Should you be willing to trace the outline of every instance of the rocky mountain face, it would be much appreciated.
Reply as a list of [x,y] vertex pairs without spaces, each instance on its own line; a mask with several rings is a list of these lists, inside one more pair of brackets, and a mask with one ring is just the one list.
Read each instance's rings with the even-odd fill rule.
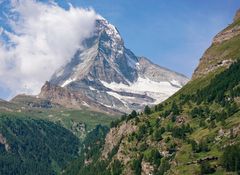
[[182,75],[151,63],[147,58],[135,56],[129,49],[125,48],[123,39],[121,37],[117,29],[105,19],[101,18],[101,19],[96,20],[96,28],[94,34],[83,42],[83,48],[79,48],[71,60],[71,61],[64,65],[52,75],[51,79],[43,87],[39,97],[49,99],[54,102],[66,106],[76,108],[88,107],[96,110],[112,112],[128,112],[134,109],[137,110],[141,109],[145,105],[151,105],[156,104],[164,100],[177,91],[188,82],[188,78]]
[[234,18],[234,19],[233,23],[226,28],[215,36],[212,43],[211,47],[208,49],[206,51],[203,55],[198,66],[194,72],[193,77],[191,78],[195,79],[204,76],[220,67],[229,67],[234,61],[235,60],[239,58],[240,56],[238,45],[240,44],[240,10],[238,10]]

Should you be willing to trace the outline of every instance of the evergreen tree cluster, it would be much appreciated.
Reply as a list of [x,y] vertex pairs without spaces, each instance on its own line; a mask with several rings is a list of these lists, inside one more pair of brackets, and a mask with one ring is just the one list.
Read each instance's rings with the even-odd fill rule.
[[231,171],[240,173],[240,144],[236,144],[228,146],[224,149],[223,157],[222,155],[222,161],[223,167],[225,167],[227,171]]
[[68,130],[54,123],[42,120],[34,119],[29,119],[24,117],[20,117],[0,115],[0,132],[7,141],[7,143],[9,146],[9,150],[5,150],[5,145],[0,143],[0,161],[1,163],[0,174],[7,175],[18,174],[41,175],[42,173],[52,175],[57,174],[71,161],[78,155],[79,147],[79,139],[75,136]]

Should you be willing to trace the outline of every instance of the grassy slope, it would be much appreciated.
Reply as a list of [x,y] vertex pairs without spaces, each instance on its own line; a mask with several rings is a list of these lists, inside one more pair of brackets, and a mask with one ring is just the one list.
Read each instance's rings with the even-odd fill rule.
[[8,115],[9,114],[14,114],[15,117],[20,117],[25,116],[31,118],[42,119],[58,123],[68,129],[72,131],[73,130],[72,125],[73,127],[73,123],[84,123],[86,127],[86,132],[84,133],[74,133],[81,138],[83,138],[87,132],[91,131],[93,129],[99,124],[107,126],[111,123],[111,121],[115,120],[119,117],[118,116],[114,116],[108,115],[103,113],[90,111],[85,109],[81,110],[76,110],[61,108],[49,108],[47,109],[41,108],[23,109],[19,106],[14,105],[14,106],[13,110],[9,111],[3,110],[2,109],[0,113]]
[[37,98],[33,96],[19,95],[15,97],[9,102],[0,102],[0,113],[4,113],[15,114],[15,116],[21,116],[23,115],[32,118],[38,118],[55,122],[57,122],[68,129],[72,129],[73,123],[84,123],[86,126],[86,131],[88,132],[93,129],[99,124],[107,126],[112,122],[110,121],[116,120],[120,116],[115,116],[99,112],[89,110],[88,108],[84,108],[80,110],[68,109],[56,104],[52,103],[48,100]]
[[[163,139],[159,141],[154,140],[154,131],[161,127],[168,128],[169,126],[172,128],[179,126],[181,126],[181,124],[174,122],[172,122],[171,115],[165,117],[161,122],[160,126],[156,126],[157,120],[159,116],[162,118],[165,111],[170,109],[173,101],[179,104],[181,100],[179,98],[181,94],[194,94],[198,89],[202,89],[210,84],[210,83],[213,78],[217,73],[222,72],[222,70],[218,70],[217,72],[211,74],[204,78],[196,80],[191,82],[187,85],[175,95],[163,103],[164,106],[163,111],[155,112],[148,116],[144,115],[140,116],[140,120],[137,124],[139,127],[146,126],[146,122],[149,122],[146,133],[140,136],[143,138],[139,140],[135,138],[129,142],[129,138],[124,138],[123,142],[127,142],[125,149],[125,154],[129,156],[132,160],[137,158],[137,155],[141,154],[141,145],[148,143],[147,149],[143,149],[143,154],[151,149],[157,149],[161,151],[168,151],[172,144],[176,145],[176,149],[177,151],[172,154],[173,158],[170,158],[172,166],[168,174],[185,174],[183,175],[200,174],[200,164],[195,164],[187,165],[188,162],[196,161],[202,158],[211,156],[215,156],[219,158],[219,160],[210,161],[212,165],[220,165],[223,151],[223,147],[231,142],[240,142],[239,137],[233,138],[235,139],[230,139],[229,136],[225,136],[219,140],[215,140],[218,135],[218,130],[223,129],[226,131],[230,131],[230,128],[236,127],[240,125],[240,112],[235,113],[227,118],[223,123],[219,121],[215,121],[217,125],[210,129],[209,115],[205,118],[206,126],[200,128],[199,124],[201,120],[199,117],[195,118],[191,118],[190,112],[194,107],[199,106],[208,106],[211,112],[222,112],[222,106],[214,102],[203,104],[205,103],[198,104],[191,102],[185,104],[181,106],[182,110],[181,114],[178,116],[183,116],[185,119],[185,124],[189,124],[193,130],[192,134],[187,133],[187,136],[185,140],[180,139],[172,136],[172,131],[168,131],[162,134]],[[210,150],[211,151],[204,152],[194,153],[188,139],[194,140],[198,142],[205,139],[209,139],[211,141],[207,144]],[[214,174],[225,174],[226,172],[220,166]],[[130,167],[130,164],[126,165]]]

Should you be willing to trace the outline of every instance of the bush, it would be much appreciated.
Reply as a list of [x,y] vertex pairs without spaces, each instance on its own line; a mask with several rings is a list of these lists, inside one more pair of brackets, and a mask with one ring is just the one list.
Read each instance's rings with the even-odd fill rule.
[[172,136],[176,138],[185,139],[186,137],[186,133],[191,133],[192,131],[192,129],[189,124],[185,125],[184,124],[180,127],[174,127],[172,130]]
[[111,167],[111,174],[114,175],[121,175],[122,171],[122,165],[120,161],[118,160],[114,160],[114,161]]
[[140,126],[138,132],[136,133],[136,137],[138,141],[142,139],[147,132],[148,132],[147,128],[148,127],[144,124]]
[[160,127],[161,121],[158,117],[155,122],[155,126],[158,127]]
[[144,160],[146,160],[146,161],[156,165],[159,166],[160,164],[161,159],[162,157],[158,150],[156,149],[148,149],[150,150],[146,150],[144,153]]
[[165,133],[165,128],[163,127],[162,126],[160,130],[161,134]]
[[133,118],[137,116],[138,115],[136,111],[134,109],[131,113],[131,115]]
[[210,151],[209,146],[208,148],[208,144],[206,140],[201,140],[199,143],[199,145],[195,140],[191,140],[191,144],[193,152],[199,153],[200,152],[206,152]]
[[155,109],[156,113],[158,111],[164,110],[163,109],[164,106],[161,104],[157,105],[155,105]]
[[149,105],[145,106],[144,110],[144,114],[149,115],[151,114],[151,110],[149,106],[147,106]]
[[153,137],[155,141],[159,141],[163,139],[161,134],[161,130],[155,130],[153,134]]
[[142,170],[141,163],[141,159],[134,159],[132,163],[132,167],[131,167],[134,172],[134,175],[141,175],[141,168]]
[[165,172],[168,172],[166,171],[170,169],[170,165],[168,160],[166,158],[162,158],[160,167],[160,171],[155,174],[160,175],[164,175]]
[[240,144],[236,144],[238,145],[233,145],[226,147],[223,153],[222,160],[222,164],[224,168],[228,171],[233,171],[240,172]]
[[172,103],[172,105],[171,110],[174,116],[175,115],[179,115],[180,114],[180,110],[175,101]]
[[200,167],[201,171],[201,175],[207,174],[211,174],[215,172],[215,169],[211,167],[210,163],[206,161],[205,161],[201,163]]

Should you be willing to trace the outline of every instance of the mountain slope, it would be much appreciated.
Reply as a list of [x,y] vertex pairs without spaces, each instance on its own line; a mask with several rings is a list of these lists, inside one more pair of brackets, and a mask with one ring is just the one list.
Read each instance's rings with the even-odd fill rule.
[[0,170],[0,174],[9,175],[18,175],[27,174],[31,175],[44,174],[54,175],[55,174],[59,174],[65,166],[77,156],[80,144],[79,139],[66,129],[56,124],[42,120],[32,119],[21,117],[17,117],[14,115],[7,114],[9,115],[0,114],[0,159],[1,165]]
[[[139,115],[134,111],[117,122],[113,123],[109,133],[105,136],[105,142],[101,147],[97,153],[92,155],[86,154],[84,158],[90,160],[94,155],[98,155],[98,159],[94,157],[94,161],[87,164],[83,163],[78,166],[84,167],[76,173],[68,173],[71,174],[83,174],[87,175],[94,171],[99,175],[117,174],[132,175],[143,175],[154,174],[158,175],[169,174],[181,175],[204,174],[236,174],[240,172],[240,162],[239,158],[240,142],[240,83],[240,59],[239,55],[240,47],[238,43],[239,35],[235,33],[233,37],[213,44],[206,52],[194,74],[192,80],[174,95],[154,108],[145,107],[144,113]],[[235,17],[235,22],[223,31],[228,30],[235,26],[240,26],[239,19]],[[226,64],[216,64],[220,59],[222,63],[225,59],[230,61]],[[88,147],[91,151],[94,145]],[[83,171],[88,169],[92,171]]]
[[13,115],[17,117],[22,117],[22,116],[34,119],[39,119],[56,123],[65,128],[69,130],[76,136],[81,140],[83,140],[87,134],[89,132],[97,126],[97,125],[108,126],[110,125],[111,121],[118,119],[121,116],[117,115],[109,115],[105,113],[101,112],[97,112],[89,109],[88,108],[76,109],[67,108],[55,103],[51,102],[50,100],[41,98],[34,96],[26,95],[22,94],[15,97],[11,100],[9,102],[5,101],[0,101],[0,115],[3,114],[7,116],[9,115]]
[[235,16],[234,21],[233,23],[214,37],[213,42],[210,48],[207,49],[203,56],[200,60],[200,62],[193,75],[193,79],[206,75],[210,72],[215,70],[219,68],[220,67],[227,67],[233,63],[234,61],[240,57],[239,47],[240,43],[240,20],[239,16],[240,12],[238,11]]
[[96,29],[92,37],[88,38],[83,42],[84,48],[79,48],[69,63],[61,67],[43,87],[41,92],[39,95],[40,98],[46,98],[63,105],[68,105],[75,108],[87,107],[102,111],[115,112],[129,112],[133,109],[138,110],[147,104],[151,105],[156,104],[164,100],[181,88],[189,80],[184,76],[156,65],[150,62],[147,58],[135,56],[129,49],[125,48],[123,39],[121,37],[118,31],[114,26],[104,19],[101,18],[96,21]]

